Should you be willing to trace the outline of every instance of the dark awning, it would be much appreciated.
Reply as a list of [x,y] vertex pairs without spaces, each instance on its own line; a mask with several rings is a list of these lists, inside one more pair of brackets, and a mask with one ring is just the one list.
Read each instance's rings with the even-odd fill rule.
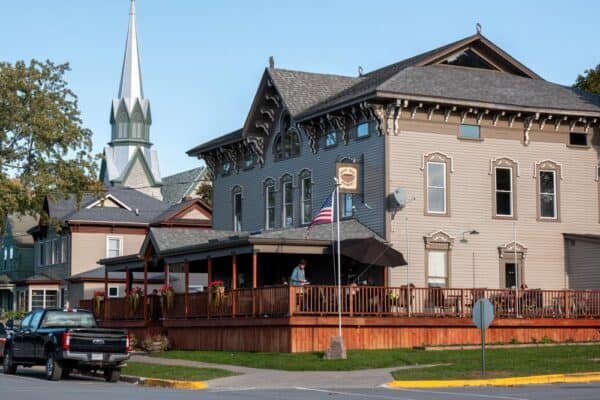
[[353,259],[363,264],[378,266],[395,266],[408,265],[402,254],[388,245],[374,238],[366,238],[364,239],[350,239],[342,240],[340,244],[340,251],[342,255]]

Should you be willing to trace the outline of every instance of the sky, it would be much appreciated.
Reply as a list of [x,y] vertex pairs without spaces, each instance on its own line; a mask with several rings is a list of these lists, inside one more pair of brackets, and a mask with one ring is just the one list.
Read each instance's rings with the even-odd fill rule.
[[[302,0],[298,1],[136,0],[137,18],[144,92],[151,104],[153,120],[150,137],[157,151],[162,175],[166,176],[201,165],[201,161],[188,157],[185,150],[242,126],[269,56],[274,56],[276,67],[316,72],[356,76],[359,64],[366,72],[473,34],[478,21],[482,26],[482,34],[548,81],[571,86],[578,74],[600,63],[600,1],[561,1],[433,1],[410,2],[397,0],[361,1]],[[129,0],[0,0],[0,60],[11,62],[34,59],[70,63],[71,70],[65,77],[77,95],[85,126],[93,131],[94,149],[98,153],[110,139],[109,113],[112,98],[117,96],[128,23]]]

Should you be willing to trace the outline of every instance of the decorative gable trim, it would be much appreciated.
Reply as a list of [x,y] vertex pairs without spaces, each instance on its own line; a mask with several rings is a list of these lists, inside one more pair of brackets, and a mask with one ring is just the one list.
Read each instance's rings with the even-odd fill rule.
[[[501,259],[507,257],[511,257],[515,252],[520,258],[525,258],[527,251],[527,247],[523,244],[517,241],[510,241],[498,247],[499,252],[499,256]],[[506,253],[511,253],[511,255],[507,255]]]
[[128,211],[132,211],[132,209],[113,195],[109,193],[110,194],[108,194],[102,198],[95,201],[87,206],[86,205],[86,209],[90,209],[98,206],[102,206],[101,203],[102,203],[107,200],[107,199],[112,201],[116,204],[122,208],[126,209]]
[[445,250],[450,250],[453,246],[455,238],[450,235],[442,230],[438,230],[432,232],[427,235],[423,236],[424,241],[426,249],[438,249],[442,248]]

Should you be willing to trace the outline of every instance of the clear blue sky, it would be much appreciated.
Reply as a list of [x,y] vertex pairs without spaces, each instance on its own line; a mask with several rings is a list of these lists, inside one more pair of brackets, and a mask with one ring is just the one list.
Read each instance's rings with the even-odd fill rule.
[[[186,150],[209,139],[238,128],[243,122],[269,55],[274,55],[277,67],[356,76],[358,64],[368,71],[475,33],[475,22],[481,22],[484,35],[547,80],[570,86],[578,74],[600,63],[600,1],[423,1],[419,2],[381,1],[279,1],[137,0],[138,27],[145,96],[150,99],[153,115],[151,138],[158,152],[163,176],[197,166],[200,162],[185,155]],[[50,59],[56,62],[70,62],[72,69],[67,78],[79,98],[85,126],[93,130],[95,150],[99,152],[110,137],[109,116],[111,100],[117,93],[128,21],[129,0],[3,0],[0,9],[0,59],[11,62],[22,59]]]

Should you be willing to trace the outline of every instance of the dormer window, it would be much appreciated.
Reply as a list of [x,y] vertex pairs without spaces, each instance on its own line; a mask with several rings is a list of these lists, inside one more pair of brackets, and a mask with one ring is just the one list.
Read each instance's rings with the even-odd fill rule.
[[291,128],[286,131],[275,138],[273,147],[274,151],[274,157],[275,161],[279,161],[295,157],[300,155],[300,139],[298,133],[295,129]]
[[222,175],[225,176],[231,174],[232,167],[231,162],[227,161],[222,164]]
[[467,49],[460,52],[454,54],[442,61],[441,64],[474,68],[486,69],[493,70],[497,70],[497,69],[471,49]]

